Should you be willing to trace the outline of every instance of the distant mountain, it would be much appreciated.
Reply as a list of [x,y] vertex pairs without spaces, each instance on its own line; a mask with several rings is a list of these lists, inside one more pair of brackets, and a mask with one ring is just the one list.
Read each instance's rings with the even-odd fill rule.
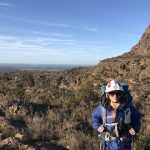
[[0,67],[0,72],[5,72],[20,71],[34,71],[32,72],[39,71],[64,71],[64,70],[80,66],[78,65],[58,65],[42,64],[2,64],[1,62]]

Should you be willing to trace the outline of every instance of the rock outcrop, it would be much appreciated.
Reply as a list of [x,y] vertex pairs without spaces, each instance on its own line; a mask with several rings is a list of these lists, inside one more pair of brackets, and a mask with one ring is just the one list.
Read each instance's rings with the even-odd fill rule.
[[130,54],[134,56],[150,56],[150,25],[149,25],[142,37],[138,44],[133,47]]

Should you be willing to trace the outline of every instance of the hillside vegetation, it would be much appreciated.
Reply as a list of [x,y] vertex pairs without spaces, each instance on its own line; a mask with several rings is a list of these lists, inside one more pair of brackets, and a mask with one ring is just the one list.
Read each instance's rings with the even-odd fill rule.
[[33,72],[21,71],[0,73],[0,137],[1,149],[12,150],[69,150],[99,150],[99,139],[97,135],[91,127],[91,113],[98,104],[99,102],[99,95],[100,87],[103,81],[108,81],[112,79],[116,79],[122,82],[127,82],[134,100],[135,104],[142,114],[142,126],[137,140],[133,144],[133,150],[143,150],[150,149],[150,121],[149,117],[150,103],[150,25],[146,30],[138,44],[133,47],[131,51],[120,56],[103,60],[99,64],[94,67],[85,67],[75,68],[60,72]]

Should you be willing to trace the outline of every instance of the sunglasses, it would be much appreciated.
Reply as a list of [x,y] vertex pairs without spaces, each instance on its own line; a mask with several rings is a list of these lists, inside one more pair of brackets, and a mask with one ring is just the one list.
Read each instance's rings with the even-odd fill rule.
[[107,93],[112,96],[117,95],[115,96],[119,96],[123,93],[117,91],[114,91]]

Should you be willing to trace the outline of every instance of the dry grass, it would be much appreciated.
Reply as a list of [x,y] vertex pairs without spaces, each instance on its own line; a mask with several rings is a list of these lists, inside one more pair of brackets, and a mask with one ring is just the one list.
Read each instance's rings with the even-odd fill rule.
[[[26,123],[27,126],[25,130],[29,135],[29,141],[35,142],[38,141],[47,141],[55,144],[62,145],[71,149],[72,150],[99,150],[99,140],[97,136],[91,126],[91,112],[99,102],[97,95],[94,88],[91,83],[88,82],[81,85],[81,87],[75,91],[70,89],[60,89],[55,85],[51,85],[51,81],[47,80],[45,76],[40,80],[38,79],[34,80],[34,79],[31,75],[28,79],[28,84],[22,83],[22,86],[16,86],[16,84],[9,86],[0,85],[1,87],[5,86],[1,89],[1,93],[7,93],[4,100],[0,104],[1,111],[5,112],[5,116],[17,121],[21,120],[23,119]],[[150,142],[149,109],[149,99],[146,100],[143,94],[137,101],[138,106],[141,110],[144,115],[142,119],[142,126],[139,134],[139,138],[133,145],[133,150],[143,150],[150,149],[149,140]],[[31,103],[37,107],[35,111],[33,107],[32,113],[22,117],[18,115],[14,115],[12,111],[10,114],[7,103],[15,99],[20,100],[25,97],[30,108]],[[4,133],[5,137],[14,136],[12,130],[7,127],[0,129]],[[47,105],[48,107],[44,110],[38,109],[42,105]],[[1,79],[2,85],[6,82],[12,82],[6,78],[4,83]],[[24,81],[20,79],[20,82],[24,82]],[[141,96],[140,89],[139,91],[138,91]],[[26,105],[25,108],[29,108]],[[145,103],[140,103],[144,101],[143,98]],[[140,85],[136,88],[138,89]],[[25,87],[29,85],[29,87]],[[149,93],[145,93],[145,95]]]
[[27,121],[27,124],[30,136],[30,139],[39,141],[40,140],[44,141],[45,140],[51,140],[58,139],[59,136],[60,122],[59,114],[57,114],[54,112],[50,110],[46,113],[48,114],[43,114],[42,116],[38,114],[36,114],[32,117],[28,117],[26,123]]

